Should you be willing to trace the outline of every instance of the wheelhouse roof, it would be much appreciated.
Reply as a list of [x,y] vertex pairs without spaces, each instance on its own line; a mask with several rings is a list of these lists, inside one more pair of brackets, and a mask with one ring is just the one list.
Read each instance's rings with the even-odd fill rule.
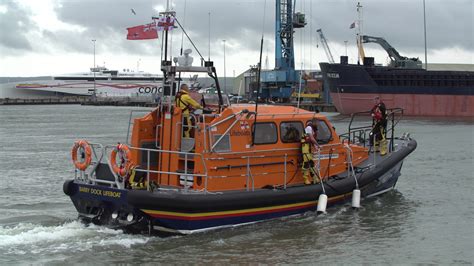
[[[292,106],[280,105],[276,105],[258,104],[258,116],[260,117],[265,116],[278,115],[282,117],[286,115],[289,117],[293,117],[296,115],[303,118],[310,118],[315,117],[321,119],[325,119],[325,116],[317,113],[298,108]],[[255,104],[233,104],[226,109],[230,109],[232,113],[237,113],[241,111],[246,109],[251,112],[255,112]]]

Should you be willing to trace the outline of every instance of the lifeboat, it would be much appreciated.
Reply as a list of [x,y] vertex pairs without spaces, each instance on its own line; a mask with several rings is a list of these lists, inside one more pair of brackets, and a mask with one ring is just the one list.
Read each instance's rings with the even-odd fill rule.
[[[231,227],[312,212],[316,215],[337,204],[351,203],[354,208],[359,208],[365,198],[381,194],[394,188],[400,175],[403,161],[416,147],[417,143],[407,133],[397,137],[395,127],[403,111],[399,109],[388,110],[385,139],[387,150],[381,154],[371,140],[372,122],[368,116],[364,116],[365,125],[361,125],[356,118],[363,114],[353,114],[347,133],[339,134],[326,116],[291,106],[256,104],[231,104],[221,92],[219,82],[212,62],[206,61],[203,66],[175,65],[170,61],[164,60],[161,65],[165,78],[159,106],[140,117],[130,116],[127,142],[108,146],[89,142],[88,163],[77,167],[77,151],[73,152],[74,157],[75,176],[63,184],[64,193],[70,197],[81,219],[88,222],[122,229],[127,232],[153,234],[158,233],[187,234],[225,227]],[[179,77],[188,73],[204,73],[214,78],[217,95],[191,93],[205,108],[194,112],[175,104],[175,88],[179,88]],[[316,132],[311,151],[311,164],[303,164],[302,139],[309,121]],[[310,180],[306,183],[303,173],[309,165],[311,171]]]
[[[318,210],[322,194],[328,207],[338,204],[352,201],[355,190],[362,199],[392,190],[399,178],[403,159],[416,148],[416,142],[407,135],[396,137],[395,132],[396,116],[401,110],[390,110],[387,137],[388,153],[383,156],[372,147],[369,140],[371,125],[367,116],[367,126],[357,126],[351,122],[348,133],[339,136],[328,118],[323,115],[289,106],[259,105],[257,114],[255,104],[218,104],[211,112],[189,114],[194,119],[190,137],[184,137],[185,116],[180,108],[174,106],[171,100],[146,114],[131,121],[132,128],[128,143],[125,154],[115,146],[90,145],[93,157],[87,167],[77,167],[75,178],[64,183],[64,192],[70,197],[82,219],[98,224],[122,228],[132,232],[167,232],[186,234],[206,230],[245,224]],[[301,138],[308,120],[317,128],[317,149],[313,149],[314,173],[310,185],[304,183],[302,169]],[[126,165],[131,171],[116,170],[120,164]],[[204,67],[203,71],[213,72],[213,67]],[[178,66],[171,73],[178,73]]]

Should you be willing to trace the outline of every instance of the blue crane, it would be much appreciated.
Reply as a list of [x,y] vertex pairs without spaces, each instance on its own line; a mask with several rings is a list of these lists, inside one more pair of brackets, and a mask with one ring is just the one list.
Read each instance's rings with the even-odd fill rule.
[[262,99],[288,101],[298,81],[298,77],[295,70],[294,47],[294,29],[306,26],[305,15],[299,12],[295,13],[292,7],[296,4],[296,0],[276,0],[276,11],[275,15],[276,19],[275,28],[275,69],[267,71],[262,71],[261,76],[261,91],[260,96]]

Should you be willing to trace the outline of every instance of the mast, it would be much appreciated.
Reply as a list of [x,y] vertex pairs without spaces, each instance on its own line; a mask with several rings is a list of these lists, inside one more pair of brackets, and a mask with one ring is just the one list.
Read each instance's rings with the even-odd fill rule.
[[260,78],[261,80],[262,57],[263,46],[264,38],[263,34],[262,33],[260,52],[260,57],[258,66],[257,79],[257,90],[255,102],[255,113],[254,124],[252,134],[252,145],[254,145],[255,141],[255,134],[257,127],[258,104],[260,87],[261,85]]
[[424,22],[424,36],[425,60],[425,67],[426,71],[428,69],[427,52],[427,41],[426,24],[426,15],[425,4],[425,0],[423,0],[423,6]]
[[365,56],[365,54],[362,43],[363,21],[362,16],[363,18],[362,10],[362,6],[359,1],[357,5],[358,19],[358,31],[356,40],[358,48],[358,55],[359,57],[358,62],[360,59],[363,63],[363,59]]
[[212,13],[208,12],[208,61],[210,61],[210,48],[211,44],[210,46],[211,38],[211,14]]

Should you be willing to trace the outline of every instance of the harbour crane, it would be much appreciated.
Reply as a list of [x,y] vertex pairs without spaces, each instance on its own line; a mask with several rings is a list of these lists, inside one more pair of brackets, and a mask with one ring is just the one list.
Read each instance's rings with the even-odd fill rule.
[[317,32],[319,35],[321,42],[322,45],[327,57],[329,61],[329,63],[334,64],[335,62],[332,54],[329,47],[326,39],[322,31],[322,29],[318,29]]
[[303,28],[306,24],[305,15],[299,12],[294,12],[293,8],[296,4],[296,0],[276,0],[275,27],[275,69],[261,72],[261,93],[259,94],[262,99],[265,99],[286,101],[290,99],[293,89],[299,78],[296,73],[295,69],[294,50],[294,28]]
[[384,38],[365,35],[362,35],[361,37],[363,43],[376,43],[380,45],[388,54],[390,58],[391,62],[390,62],[389,66],[397,68],[401,68],[422,69],[422,62],[417,58],[410,58],[400,55],[397,50],[388,43]]

